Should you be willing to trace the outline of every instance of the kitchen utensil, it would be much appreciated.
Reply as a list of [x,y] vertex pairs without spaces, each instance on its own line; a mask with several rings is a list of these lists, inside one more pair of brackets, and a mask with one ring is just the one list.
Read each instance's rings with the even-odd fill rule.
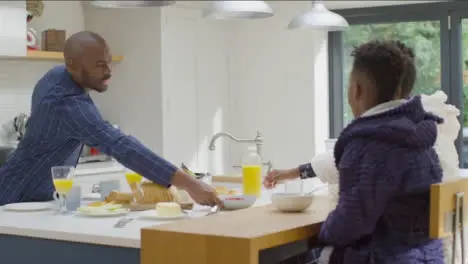
[[14,117],[13,122],[15,133],[16,131],[17,140],[20,141],[22,140],[26,132],[27,125],[29,118],[29,116],[28,115],[24,113],[21,113]]
[[283,212],[301,212],[309,208],[313,201],[314,197],[313,195],[303,195],[300,193],[274,193],[272,196],[272,204],[279,210]]
[[4,206],[4,210],[10,211],[21,212],[27,212],[44,211],[49,210],[52,208],[52,204],[49,202],[26,202],[24,203],[16,203],[8,204]]
[[122,228],[124,227],[129,223],[135,219],[133,218],[123,218],[119,220],[118,221],[114,226],[114,228]]
[[224,202],[224,206],[223,210],[235,210],[244,209],[250,207],[254,204],[257,199],[258,198],[254,195],[219,195],[220,199]]

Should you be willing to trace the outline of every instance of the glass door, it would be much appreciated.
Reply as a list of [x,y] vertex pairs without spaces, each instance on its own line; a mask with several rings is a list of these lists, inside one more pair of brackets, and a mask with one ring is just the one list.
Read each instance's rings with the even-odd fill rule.
[[461,66],[462,70],[457,74],[461,74],[462,93],[461,97],[462,101],[461,110],[460,108],[461,115],[460,119],[461,127],[461,152],[459,157],[460,161],[460,167],[464,168],[468,168],[468,18],[462,18],[457,21],[461,21],[460,26],[461,24],[460,32],[455,32],[452,37],[456,42],[459,37],[461,37],[461,49],[455,48],[457,49],[452,52],[452,56],[456,55],[461,58]]
[[[348,124],[352,119],[352,114],[349,106],[347,102],[347,94],[348,78],[351,67],[352,59],[350,55],[353,48],[367,41],[378,39],[399,40],[415,50],[416,60],[418,74],[414,89],[412,94],[429,94],[441,89],[441,36],[440,21],[435,20],[433,21],[421,21],[407,22],[352,25],[348,30],[343,32],[343,55],[344,59],[343,72],[343,125]],[[468,52],[468,41],[466,51]]]

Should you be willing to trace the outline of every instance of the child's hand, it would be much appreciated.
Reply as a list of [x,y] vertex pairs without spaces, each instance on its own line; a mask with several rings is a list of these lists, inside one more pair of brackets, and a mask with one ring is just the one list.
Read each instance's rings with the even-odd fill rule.
[[296,168],[295,169],[283,170],[272,170],[265,178],[263,183],[266,188],[270,189],[275,187],[278,181],[291,180],[299,177],[300,175],[299,170],[300,169]]

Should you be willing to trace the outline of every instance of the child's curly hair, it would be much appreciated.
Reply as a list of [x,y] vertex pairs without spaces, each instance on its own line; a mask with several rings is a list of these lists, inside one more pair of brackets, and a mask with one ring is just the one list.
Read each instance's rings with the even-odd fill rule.
[[374,40],[356,47],[350,54],[354,57],[353,70],[357,70],[367,75],[375,85],[377,100],[379,104],[393,99],[398,92],[403,96],[408,96],[412,90],[416,79],[415,56],[414,51],[403,43],[399,41],[392,40],[388,41]]

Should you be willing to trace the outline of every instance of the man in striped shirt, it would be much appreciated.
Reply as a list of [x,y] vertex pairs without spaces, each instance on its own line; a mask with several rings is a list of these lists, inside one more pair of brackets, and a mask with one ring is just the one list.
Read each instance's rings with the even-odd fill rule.
[[123,133],[104,120],[89,95],[89,91],[106,92],[111,73],[110,65],[113,59],[104,38],[95,33],[84,30],[71,36],[67,41],[64,52],[65,65],[56,67],[47,72],[38,82],[34,89],[30,116],[25,136],[4,166],[0,168],[0,205],[17,202],[38,201],[51,200],[54,189],[50,170],[51,166],[68,165],[75,166],[83,144],[97,147],[103,152],[113,157],[122,164],[156,183],[167,187],[173,185],[187,191],[197,203],[205,205],[222,205],[213,188],[193,178],[144,146],[136,139]]

